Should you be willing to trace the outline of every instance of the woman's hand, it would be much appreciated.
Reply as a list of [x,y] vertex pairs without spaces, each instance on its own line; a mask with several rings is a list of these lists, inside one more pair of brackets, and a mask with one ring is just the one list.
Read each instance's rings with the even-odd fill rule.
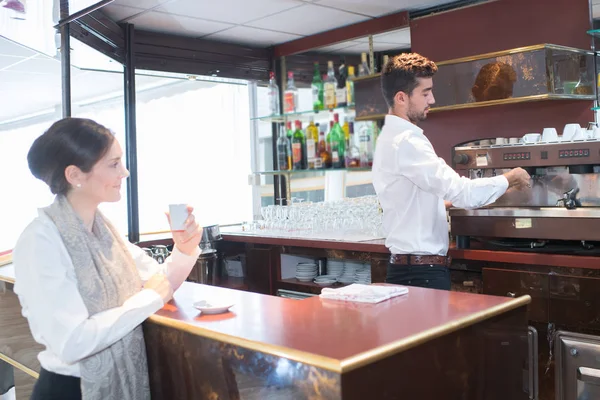
[[[185,227],[183,231],[172,231],[173,242],[179,251],[187,255],[192,255],[197,247],[198,247],[202,236],[202,229],[195,220],[195,217],[193,213],[193,207],[188,205],[187,208],[189,215],[185,223]],[[166,212],[167,217],[169,221],[169,225],[171,226],[170,214]]]

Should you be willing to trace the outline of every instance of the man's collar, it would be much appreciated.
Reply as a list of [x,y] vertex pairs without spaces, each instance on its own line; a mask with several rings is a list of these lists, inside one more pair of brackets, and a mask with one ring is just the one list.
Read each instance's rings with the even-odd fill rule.
[[410,130],[419,134],[423,134],[423,129],[422,129],[416,125],[405,119],[392,114],[387,114],[385,117],[385,125],[389,125],[393,127],[397,127],[406,130]]

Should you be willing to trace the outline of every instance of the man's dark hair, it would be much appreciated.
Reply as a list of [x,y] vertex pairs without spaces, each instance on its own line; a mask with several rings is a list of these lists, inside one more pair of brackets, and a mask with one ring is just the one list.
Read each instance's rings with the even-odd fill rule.
[[96,163],[108,152],[114,141],[114,136],[107,128],[89,119],[75,118],[65,118],[56,122],[43,134],[35,140],[30,149],[27,156],[29,168],[33,175],[47,184],[53,194],[65,194],[72,188],[65,176],[65,169],[70,165],[76,166],[84,172],[89,172]]
[[414,89],[417,85],[417,78],[428,78],[434,76],[438,68],[434,62],[416,53],[404,53],[390,58],[383,68],[381,76],[381,83],[383,95],[388,107],[393,107],[395,95],[401,91],[411,96]]

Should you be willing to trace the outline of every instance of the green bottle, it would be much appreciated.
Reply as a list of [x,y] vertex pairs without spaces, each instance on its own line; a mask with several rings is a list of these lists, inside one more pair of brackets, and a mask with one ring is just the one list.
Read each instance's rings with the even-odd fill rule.
[[319,70],[319,66],[318,62],[314,62],[314,69],[312,85],[311,84],[313,103],[313,109],[316,113],[316,111],[324,110],[324,86],[322,78]]
[[332,163],[332,168],[345,168],[345,136],[344,132],[339,123],[339,114],[334,113],[334,124],[330,132],[330,143]]
[[296,130],[294,131],[292,141],[292,161],[294,170],[301,170],[307,168],[306,139],[306,138],[302,130],[301,122],[298,119],[295,123]]

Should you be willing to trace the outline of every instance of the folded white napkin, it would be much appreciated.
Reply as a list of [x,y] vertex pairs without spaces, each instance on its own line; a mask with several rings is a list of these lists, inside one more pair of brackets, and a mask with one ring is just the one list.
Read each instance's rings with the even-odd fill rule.
[[320,297],[322,298],[329,299],[350,301],[368,303],[378,303],[388,299],[408,293],[408,288],[403,286],[384,286],[357,284],[353,284],[340,288],[323,288]]

